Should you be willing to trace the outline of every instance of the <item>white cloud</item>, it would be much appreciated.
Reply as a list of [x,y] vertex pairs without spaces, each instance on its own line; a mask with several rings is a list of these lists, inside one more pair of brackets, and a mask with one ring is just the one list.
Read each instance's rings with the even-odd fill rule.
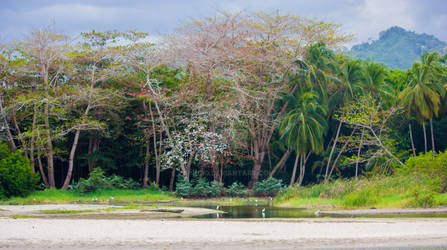
[[77,34],[81,31],[115,29],[137,29],[141,31],[146,31],[153,35],[169,32],[177,26],[189,20],[215,14],[217,10],[223,10],[236,11],[240,10],[255,11],[274,11],[279,10],[283,13],[288,13],[343,24],[342,29],[347,32],[356,34],[359,42],[378,37],[379,32],[396,25],[418,32],[424,32],[433,34],[447,41],[447,2],[443,0],[314,0],[229,0],[225,1],[211,0],[128,0],[124,1],[106,0],[61,0],[55,1],[43,0],[20,3],[16,1],[0,0],[6,2],[0,6],[0,39],[9,40],[20,39],[27,31],[49,25],[54,21],[57,28],[69,34]]

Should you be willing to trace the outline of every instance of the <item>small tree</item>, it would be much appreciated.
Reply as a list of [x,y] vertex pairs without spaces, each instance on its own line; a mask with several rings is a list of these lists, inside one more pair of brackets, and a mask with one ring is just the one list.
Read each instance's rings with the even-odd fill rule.
[[[398,109],[393,107],[387,110],[382,109],[382,107],[375,99],[368,95],[360,98],[360,99],[342,108],[341,115],[336,115],[335,118],[348,125],[358,127],[362,131],[360,136],[356,135],[352,135],[346,139],[354,143],[354,147],[358,149],[356,158],[355,159],[358,168],[358,163],[360,160],[360,151],[363,145],[368,145],[370,149],[373,147],[379,148],[373,154],[369,150],[370,158],[376,158],[373,156],[381,154],[381,152],[397,162],[403,166],[403,162],[393,154],[387,142],[390,140],[388,133],[387,122],[391,116],[395,115],[398,111]],[[358,169],[356,169],[356,173],[358,173]]]
[[31,192],[35,188],[38,181],[38,175],[33,174],[29,159],[22,155],[21,150],[11,153],[9,148],[5,143],[0,143],[0,198],[2,195],[2,191],[4,196],[8,197],[15,196],[24,196]]

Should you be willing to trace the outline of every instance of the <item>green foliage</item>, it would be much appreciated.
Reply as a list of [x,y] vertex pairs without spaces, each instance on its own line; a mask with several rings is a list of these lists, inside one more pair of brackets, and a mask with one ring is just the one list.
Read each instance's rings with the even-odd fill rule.
[[131,179],[124,179],[123,177],[115,175],[108,177],[105,176],[103,170],[100,168],[95,168],[90,174],[89,178],[85,179],[81,178],[78,183],[72,186],[72,189],[79,191],[82,194],[84,194],[95,191],[99,189],[139,189],[139,184]]
[[210,184],[204,179],[200,179],[194,187],[192,192],[192,196],[203,197],[208,197],[208,192],[210,188]]
[[216,197],[220,196],[224,194],[224,188],[223,183],[218,182],[216,181],[212,181],[209,186],[209,188],[208,193],[210,197]]
[[164,200],[175,200],[176,198],[168,192],[154,191],[147,189],[132,190],[124,189],[99,189],[95,191],[83,194],[76,190],[44,189],[46,190],[36,191],[25,197],[12,197],[2,204],[36,204],[59,203],[68,203],[79,202],[88,203],[92,202],[94,203],[98,202],[102,203],[115,202],[125,202],[129,203],[134,202],[150,202]]
[[276,179],[272,177],[256,183],[255,182],[253,189],[255,195],[266,196],[273,196],[275,195],[284,188],[283,185],[282,180]]
[[421,154],[418,156],[409,158],[404,165],[400,170],[402,174],[407,175],[411,175],[419,176],[422,178],[426,175],[430,186],[435,190],[443,192],[447,191],[447,150],[437,155],[433,159],[432,152],[429,152],[425,154]]
[[374,191],[376,190],[366,189],[360,189],[348,194],[344,199],[343,205],[347,207],[360,207],[371,206],[376,204],[378,200],[378,193]]
[[7,197],[16,196],[24,196],[30,193],[36,187],[39,180],[38,175],[32,173],[32,169],[28,159],[19,151],[10,154],[9,147],[5,144],[0,142],[0,199]]
[[234,182],[228,187],[226,191],[226,195],[231,196],[235,196],[244,197],[248,196],[248,191],[246,187],[242,184],[238,182]]

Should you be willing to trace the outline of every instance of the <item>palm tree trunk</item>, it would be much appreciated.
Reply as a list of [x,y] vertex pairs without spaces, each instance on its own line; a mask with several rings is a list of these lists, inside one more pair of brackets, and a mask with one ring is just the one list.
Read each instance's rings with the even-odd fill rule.
[[337,130],[336,136],[334,140],[332,148],[327,162],[325,177],[325,181],[326,183],[329,179],[328,174],[329,176],[329,170],[332,156],[334,152],[338,139],[342,124],[342,122],[340,119],[339,124]]
[[363,142],[364,132],[365,132],[365,128],[363,128],[362,131],[360,142],[357,154],[356,165],[355,174],[355,178],[358,178],[359,163],[359,159],[360,155]]
[[301,186],[304,178],[304,170],[305,172],[304,163],[304,153],[300,159],[300,173],[298,179],[298,186]]
[[426,134],[425,121],[424,122],[422,125],[423,127],[424,143],[424,151],[426,155],[427,152],[427,138]]
[[432,147],[432,151],[433,157],[434,158],[436,154],[435,145],[434,139],[433,124],[432,119],[430,119],[431,136]]
[[292,176],[291,178],[289,187],[292,187],[294,183],[296,175],[296,173],[298,162],[300,155],[298,152],[296,155],[296,157],[293,169]]
[[414,143],[412,131],[411,121],[409,124],[409,131],[411,144],[412,148],[413,156],[416,156],[416,153]]
[[269,176],[270,178],[273,177],[273,176],[278,169],[282,168],[287,161],[291,153],[291,151],[289,148],[283,155],[279,162],[276,165],[271,172]]

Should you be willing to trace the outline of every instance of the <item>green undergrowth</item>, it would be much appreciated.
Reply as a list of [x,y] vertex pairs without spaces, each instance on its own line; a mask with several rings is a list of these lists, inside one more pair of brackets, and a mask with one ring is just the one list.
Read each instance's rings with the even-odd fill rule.
[[409,208],[434,207],[447,205],[447,193],[440,193],[439,188],[433,185],[430,176],[425,176],[398,175],[394,176],[380,176],[369,178],[342,180],[338,180],[328,183],[323,183],[311,186],[290,188],[279,193],[274,201],[276,205],[283,206],[291,206],[320,208]]
[[41,191],[36,191],[24,197],[13,197],[5,201],[2,201],[1,204],[17,205],[22,204],[70,203],[76,202],[85,203],[104,203],[108,204],[119,203],[144,202],[153,202],[171,200],[178,200],[175,196],[167,192],[162,191],[145,189],[137,190],[113,189],[102,189],[91,192],[82,195],[79,191],[73,190],[46,189]]

